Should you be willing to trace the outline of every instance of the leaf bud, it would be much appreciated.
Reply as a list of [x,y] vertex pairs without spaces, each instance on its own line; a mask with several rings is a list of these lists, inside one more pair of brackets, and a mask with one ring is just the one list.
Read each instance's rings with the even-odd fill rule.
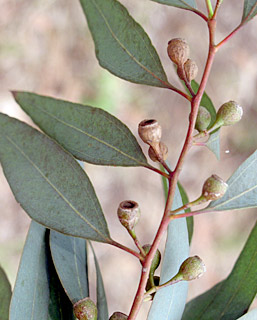
[[204,183],[202,190],[202,195],[207,201],[209,200],[214,201],[212,200],[216,200],[224,196],[225,192],[227,191],[228,185],[225,181],[216,175],[213,175],[207,179]]
[[117,211],[118,217],[121,223],[125,228],[129,230],[133,230],[138,222],[140,218],[141,213],[140,212],[139,206],[137,202],[130,200],[126,200],[120,203]]
[[216,123],[217,122],[222,124],[220,125],[227,126],[232,125],[236,123],[241,120],[243,114],[243,110],[241,106],[239,104],[234,101],[230,101],[228,102],[223,104],[219,109],[217,113]]
[[[164,143],[160,142],[159,144],[158,155],[162,160],[166,160],[168,156],[168,148]],[[159,161],[155,151],[150,145],[148,152],[148,154],[151,160],[155,162],[157,162]]]
[[73,305],[73,308],[74,314],[78,320],[97,320],[97,308],[94,302],[88,297],[84,298],[85,299],[80,300]]
[[140,122],[138,128],[138,132],[140,137],[143,141],[151,146],[155,146],[158,145],[161,139],[162,131],[162,129],[157,120],[153,119],[148,119]]
[[201,106],[200,105],[198,112],[197,119],[196,117],[195,129],[196,129],[200,132],[201,132],[207,129],[211,121],[211,115],[209,111],[205,108]]
[[206,267],[202,260],[197,256],[193,256],[186,259],[181,265],[179,270],[178,275],[182,276],[182,280],[186,281],[190,281],[201,277],[206,270]]
[[124,320],[128,319],[128,316],[123,313],[119,312],[114,312],[110,318],[108,319],[111,320]]
[[[153,274],[158,267],[160,263],[161,259],[161,254],[159,250],[157,248],[157,250],[152,261],[152,263],[150,269],[150,273],[152,273]],[[148,254],[151,248],[151,245],[149,244],[147,244],[143,246],[143,248],[146,254]]]
[[173,62],[178,65],[183,65],[187,60],[189,56],[189,52],[190,52],[189,46],[185,40],[180,38],[176,38],[171,40],[168,42],[168,47],[167,49],[168,55]]
[[187,81],[190,82],[196,78],[198,71],[198,67],[195,61],[191,60],[192,59],[187,59],[187,60],[184,64],[184,69]]

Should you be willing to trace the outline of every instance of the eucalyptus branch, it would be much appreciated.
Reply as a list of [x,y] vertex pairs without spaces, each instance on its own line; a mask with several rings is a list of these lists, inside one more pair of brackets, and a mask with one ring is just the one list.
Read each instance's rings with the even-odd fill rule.
[[212,18],[213,14],[213,10],[211,2],[211,0],[205,0],[206,5],[208,13],[208,17],[211,18]]
[[216,19],[217,13],[219,8],[223,1],[224,0],[217,0],[213,15],[212,14],[212,19]]

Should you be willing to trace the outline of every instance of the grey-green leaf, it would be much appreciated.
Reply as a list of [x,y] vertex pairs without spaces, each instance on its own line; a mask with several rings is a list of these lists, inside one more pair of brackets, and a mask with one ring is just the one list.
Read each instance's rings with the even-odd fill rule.
[[[187,217],[186,219],[188,232],[189,244],[191,243],[193,235],[194,224],[194,220],[192,215],[191,217]],[[178,182],[178,187],[180,194],[183,206],[184,205],[190,202],[189,201],[189,200],[186,192],[184,188],[180,182]],[[191,209],[189,208],[184,211],[186,212],[191,212]]]
[[218,211],[247,208],[257,207],[257,151],[255,151],[234,173],[227,182],[228,184],[228,189],[224,196],[216,201],[212,201],[209,205],[207,209],[211,211],[214,210]]
[[237,319],[239,320],[256,320],[257,318],[257,308],[256,308],[254,309],[253,309],[241,317]]
[[182,320],[232,320],[236,319],[245,313],[248,309],[257,292],[257,285],[256,287],[257,279],[257,249],[256,245],[257,241],[257,225],[255,225],[231,273],[226,279],[219,283],[208,291],[189,302],[186,307]]
[[244,3],[244,8],[243,12],[242,21],[248,21],[253,18],[257,13],[257,1],[255,0],[245,0]]
[[128,128],[119,120],[105,111],[101,109],[56,99],[26,92],[14,92],[14,96],[17,102],[21,107],[44,132],[55,140],[78,159],[95,164],[121,166],[148,166],[147,161],[136,139]]
[[97,293],[97,304],[98,316],[98,320],[104,320],[108,319],[108,309],[106,296],[105,292],[104,285],[102,277],[100,268],[95,252],[91,243],[90,241],[89,243],[91,248],[94,256],[94,259],[96,271],[97,289],[96,287]]
[[9,308],[11,297],[12,292],[11,291],[11,286],[6,274],[0,265],[0,320],[8,320],[9,316]]
[[167,78],[160,61],[159,57],[148,36],[143,29],[129,14],[127,10],[122,4],[115,0],[80,0],[82,7],[87,19],[89,28],[94,39],[96,55],[101,66],[120,78],[136,83],[160,87],[165,87],[170,86],[167,82]]
[[206,143],[206,147],[213,152],[218,160],[220,160],[220,129],[217,130],[212,133],[211,133],[209,138],[207,142]]
[[22,122],[0,113],[0,161],[2,165],[4,173],[16,199],[30,216],[35,220],[51,229],[67,234],[79,237],[88,238],[96,241],[105,242],[109,242],[110,236],[102,210],[90,181],[86,174],[74,158],[60,146],[48,137]]
[[[211,99],[210,98],[205,91],[204,93],[201,100],[200,105],[207,109],[210,113],[211,117],[211,121],[208,127],[208,129],[210,128],[215,121],[216,119],[216,110],[213,104]],[[192,82],[191,80],[191,85],[194,92],[196,93],[199,87],[199,85],[194,79]]]
[[151,0],[159,3],[168,5],[180,8],[185,9],[191,10],[196,9],[196,4],[195,0]]
[[51,229],[50,236],[50,244],[51,252],[56,271],[63,286],[68,296],[73,304],[82,299],[89,296],[88,280],[87,267],[87,259],[86,240],[73,237],[62,234]]
[[[168,228],[168,232],[164,256],[162,260],[161,279],[159,280],[163,283],[171,279],[178,271],[181,264],[189,256],[189,250],[188,233],[186,219],[182,218],[183,219],[177,219],[171,222]],[[156,293],[148,316],[148,320],[154,320],[158,319],[165,320],[180,320],[185,306],[187,296],[188,286],[187,282],[181,282],[174,285],[163,288]],[[182,201],[177,187],[173,205],[173,210],[181,206],[182,206]]]
[[45,232],[45,228],[35,222],[32,222],[29,231],[24,248],[15,285],[11,301],[9,319],[12,320],[23,319],[38,320],[40,315],[41,320],[47,319],[48,314],[49,296],[48,276],[46,266],[46,255]]

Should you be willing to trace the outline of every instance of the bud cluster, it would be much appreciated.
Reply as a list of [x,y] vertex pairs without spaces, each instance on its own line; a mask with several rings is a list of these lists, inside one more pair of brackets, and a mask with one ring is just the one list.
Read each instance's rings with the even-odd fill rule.
[[196,78],[198,72],[198,68],[196,62],[191,59],[189,59],[190,50],[189,46],[186,41],[186,40],[180,38],[176,38],[169,41],[167,51],[170,58],[177,66],[177,73],[180,79],[189,82]]
[[162,133],[162,129],[157,120],[153,119],[148,119],[140,122],[138,128],[138,132],[140,137],[144,142],[150,146],[148,152],[149,156],[152,161],[157,162],[161,160],[166,160],[168,155],[168,148],[161,140]]

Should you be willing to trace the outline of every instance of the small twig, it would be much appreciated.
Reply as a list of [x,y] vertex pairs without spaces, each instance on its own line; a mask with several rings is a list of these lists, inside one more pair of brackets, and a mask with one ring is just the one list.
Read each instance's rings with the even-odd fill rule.
[[215,210],[211,211],[213,210],[207,210],[203,209],[203,210],[196,211],[192,211],[190,212],[184,213],[173,215],[170,216],[170,220],[178,219],[183,218],[199,215],[199,214],[210,213],[214,212]]
[[127,252],[133,255],[139,259],[140,261],[144,261],[144,257],[139,253],[119,243],[111,239],[108,243]]
[[128,231],[133,240],[135,244],[139,250],[142,256],[145,257],[146,255],[145,251],[141,245],[138,239],[134,230],[128,229]]
[[217,13],[220,6],[223,1],[224,0],[217,0],[213,15],[212,14],[212,19],[216,19]]
[[211,2],[211,0],[205,0],[206,5],[208,13],[208,14],[209,19],[212,18],[213,14],[213,10]]

